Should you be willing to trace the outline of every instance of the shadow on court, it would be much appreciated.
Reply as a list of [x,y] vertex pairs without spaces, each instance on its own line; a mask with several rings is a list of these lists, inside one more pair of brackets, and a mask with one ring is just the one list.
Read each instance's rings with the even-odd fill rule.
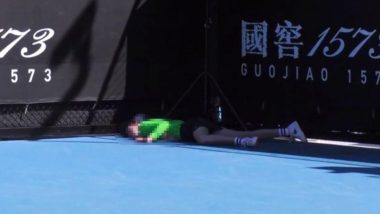
[[[131,139],[118,136],[107,137],[95,136],[91,136],[87,140],[74,138],[69,138],[69,140],[51,139],[53,140],[46,139],[41,141],[67,142],[80,143],[112,143],[126,146],[130,145],[139,146],[137,145],[148,146],[161,146],[174,147],[211,152],[226,153],[248,155],[258,155],[272,157],[291,159],[309,160],[314,161],[328,163],[342,163],[338,161],[344,161],[353,162],[350,164],[343,163],[346,165],[350,165],[354,167],[359,166],[369,166],[364,163],[380,164],[380,149],[376,149],[352,147],[334,145],[310,143],[290,142],[282,140],[267,140],[258,144],[256,147],[243,148],[239,147],[227,146],[222,147],[218,146],[201,145],[189,142],[167,141],[163,141],[163,140],[155,142],[150,145],[143,143],[139,143]],[[337,173],[344,173],[347,168],[337,169],[330,169]],[[373,169],[378,175],[380,173],[370,167],[370,171]],[[353,170],[358,170],[357,168],[353,168]]]
[[270,140],[262,143],[254,149],[256,151],[273,153],[291,155],[312,157],[319,158],[335,159],[349,161],[353,161],[371,163],[380,163],[380,150],[376,149],[363,148],[353,147],[340,146],[336,145],[318,144],[312,143],[300,143],[298,142],[290,143],[282,141]]
[[[252,152],[259,152],[264,155],[272,156],[277,155],[283,155],[278,157],[284,158],[284,154],[288,158],[298,159],[311,158],[317,158],[326,159],[325,162],[346,161],[350,161],[368,163],[380,164],[380,150],[378,149],[361,148],[332,145],[309,143],[303,143],[297,142],[291,143],[281,140],[267,140],[262,142],[255,147],[251,148],[221,147],[228,150],[221,150],[220,147],[205,146],[199,147],[187,146],[190,145],[196,145],[194,144],[175,144],[175,146],[184,147],[191,149],[196,149],[220,152],[244,154],[249,154]],[[351,164],[356,165],[360,166],[360,164]]]
[[380,167],[316,167],[313,169],[317,169],[326,170],[331,173],[339,174],[354,173],[366,174],[378,176],[380,179]]
[[[289,160],[294,160],[315,162],[319,164],[324,164],[320,167],[313,167],[313,169],[324,170],[329,173],[339,174],[354,173],[372,175],[377,178],[380,178],[380,153],[380,149],[375,149],[351,147],[333,145],[309,143],[301,143],[297,142],[291,143],[281,140],[267,140],[258,144],[258,146],[251,148],[224,147],[208,146],[185,142],[158,141],[150,145],[143,143],[139,143],[127,138],[116,136],[109,137],[95,136],[84,138],[73,138],[61,139],[57,138],[40,140],[43,142],[68,143],[111,144],[115,144],[123,146],[145,146],[149,149],[151,146],[166,147],[171,147],[183,149],[196,150],[204,152],[232,154],[257,156]],[[329,166],[322,166],[327,163]]]
[[[361,148],[321,144],[307,143],[298,143],[300,142],[289,143],[285,141],[277,140],[268,140],[261,143],[257,146],[253,148],[246,148],[226,147],[220,148],[222,147],[200,146],[189,146],[185,144],[175,144],[176,147],[206,151],[238,154],[245,155],[250,155],[271,157],[275,158],[308,161],[317,162],[323,164],[329,164],[330,166],[323,167],[314,167],[313,169],[325,170],[330,173],[338,174],[355,173],[371,175],[377,178],[380,178],[380,166],[374,166],[368,164],[380,164],[380,150],[378,149]],[[336,164],[336,166],[331,166],[332,164]]]

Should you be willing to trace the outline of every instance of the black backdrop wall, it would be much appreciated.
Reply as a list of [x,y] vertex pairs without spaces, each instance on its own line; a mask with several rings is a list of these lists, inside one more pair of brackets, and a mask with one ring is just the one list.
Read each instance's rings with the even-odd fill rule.
[[17,137],[20,133],[13,129],[34,128],[40,129],[33,136],[44,135],[47,128],[54,128],[92,126],[109,126],[116,125],[136,112],[149,112],[153,115],[161,115],[171,106],[197,74],[203,70],[203,35],[204,1],[147,0],[132,0],[128,1],[112,0],[108,1],[94,0],[68,1],[37,1],[29,4],[12,1],[2,2],[7,6],[0,10],[0,88],[0,137],[10,135]]
[[103,1],[93,0],[71,1],[37,1],[30,2],[4,1],[0,16],[0,89],[0,138],[39,137],[45,135],[60,135],[69,133],[76,134],[80,132],[91,133],[95,131],[110,132],[118,116],[117,109],[125,95],[126,71],[126,25],[135,4],[135,1]]
[[[152,0],[111,1],[89,0],[60,2],[36,0],[31,3],[3,2],[7,6],[0,10],[0,103],[1,127],[35,127],[101,125],[116,124],[137,112],[147,112],[154,116],[164,116],[171,108],[200,73],[206,70],[214,76],[243,121],[249,128],[270,127],[286,124],[295,118],[302,123],[310,136],[349,136],[365,133],[375,137],[378,133],[380,70],[380,26],[378,22],[377,5],[374,1],[340,3],[327,1],[303,2],[299,0],[266,1],[220,0],[197,1]],[[214,99],[218,94],[212,85],[201,80],[170,115],[182,118],[201,115],[211,117]],[[224,124],[240,128],[235,117],[223,100]],[[82,112],[72,118],[66,112]],[[103,117],[98,112],[107,111],[108,116]],[[71,104],[81,103],[79,109]],[[209,107],[205,113],[204,101]],[[208,93],[204,100],[204,87]],[[74,118],[82,118],[78,122]]]
[[[189,86],[199,73],[203,72],[204,68],[204,31],[203,24],[205,16],[205,2],[201,0],[190,1],[176,0],[149,0],[144,2],[141,7],[134,11],[128,23],[128,37],[127,42],[128,46],[127,69],[127,73],[126,106],[129,110],[126,117],[128,117],[137,112],[145,112],[153,116],[164,116]],[[176,109],[171,116],[176,117],[182,117],[186,114],[187,116],[199,114],[201,107],[201,88],[197,87]]]

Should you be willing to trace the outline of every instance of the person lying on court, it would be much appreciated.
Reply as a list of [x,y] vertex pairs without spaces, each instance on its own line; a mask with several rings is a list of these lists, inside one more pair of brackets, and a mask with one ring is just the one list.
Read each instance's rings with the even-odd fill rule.
[[225,128],[217,125],[207,120],[200,118],[191,119],[184,121],[159,118],[154,118],[148,119],[142,114],[137,114],[134,118],[127,126],[123,128],[122,132],[133,138],[137,141],[150,143],[159,139],[170,140],[178,140],[190,142],[194,142],[199,144],[216,145],[232,145],[245,147],[250,146],[255,146],[258,139],[282,137],[288,137],[291,139],[297,139],[303,142],[307,142],[305,135],[297,121],[292,122],[287,128],[267,129],[261,129],[250,131],[241,131]]

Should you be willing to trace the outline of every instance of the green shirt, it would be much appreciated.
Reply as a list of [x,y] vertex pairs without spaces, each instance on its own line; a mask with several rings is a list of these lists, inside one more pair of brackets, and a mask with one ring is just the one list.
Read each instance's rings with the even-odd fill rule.
[[150,137],[154,140],[156,140],[163,136],[163,135],[167,134],[177,139],[181,139],[180,132],[181,125],[183,124],[183,121],[179,120],[172,120],[162,119],[156,118],[158,119],[151,119],[145,120],[140,123],[138,128],[139,134],[139,136],[146,137]]

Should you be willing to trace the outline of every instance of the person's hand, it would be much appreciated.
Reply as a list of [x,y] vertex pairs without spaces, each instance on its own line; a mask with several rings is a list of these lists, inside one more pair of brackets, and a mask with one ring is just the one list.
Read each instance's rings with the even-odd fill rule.
[[139,142],[141,142],[152,143],[153,141],[154,140],[150,137],[136,137],[135,140]]
[[142,137],[135,137],[135,141],[142,142],[144,141],[144,138]]
[[154,140],[150,137],[146,137],[148,138],[145,138],[145,142],[150,143],[154,142],[152,141]]

